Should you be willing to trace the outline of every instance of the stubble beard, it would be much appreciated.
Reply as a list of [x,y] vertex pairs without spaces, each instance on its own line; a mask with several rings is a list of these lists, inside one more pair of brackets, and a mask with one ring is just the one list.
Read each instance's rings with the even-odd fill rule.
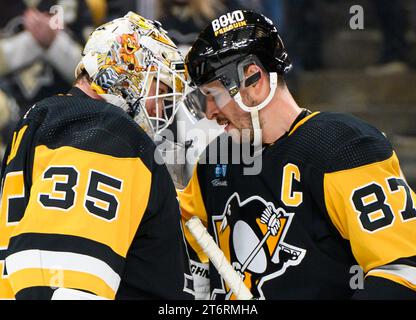
[[254,139],[254,131],[250,115],[249,115],[242,117],[240,122],[239,124],[239,128],[232,128],[228,133],[232,138],[233,142],[241,144],[247,144],[252,143]]

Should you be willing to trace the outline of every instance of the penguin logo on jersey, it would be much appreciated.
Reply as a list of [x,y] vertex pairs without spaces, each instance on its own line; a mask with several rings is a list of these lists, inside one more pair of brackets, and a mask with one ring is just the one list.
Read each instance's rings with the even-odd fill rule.
[[[290,227],[294,214],[286,212],[283,208],[276,208],[272,202],[268,202],[258,196],[253,196],[241,202],[238,193],[235,193],[228,199],[223,214],[211,217],[216,241],[234,268],[241,276],[255,298],[264,299],[262,287],[265,282],[280,276],[284,273],[289,266],[295,266],[301,264],[307,250],[285,243],[285,237]],[[221,278],[220,283],[214,286],[211,299],[236,299],[228,287]]]

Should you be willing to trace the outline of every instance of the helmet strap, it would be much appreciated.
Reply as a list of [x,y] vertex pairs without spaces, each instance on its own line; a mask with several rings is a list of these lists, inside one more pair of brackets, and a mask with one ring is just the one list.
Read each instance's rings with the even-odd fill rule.
[[261,152],[262,142],[262,132],[259,117],[259,110],[255,109],[251,111],[250,112],[253,129],[253,140],[252,144],[254,148],[254,154],[256,157],[260,150]]
[[247,112],[250,112],[255,109],[255,110],[259,111],[269,104],[271,100],[275,94],[277,87],[277,73],[273,72],[271,73],[270,74],[270,90],[269,94],[263,102],[255,106],[250,107],[244,104],[242,100],[242,98],[240,92],[237,93],[234,97],[235,100],[241,109]]
[[234,97],[235,100],[241,109],[245,111],[250,113],[253,129],[253,143],[255,154],[261,150],[262,142],[262,138],[261,127],[259,117],[259,111],[269,104],[276,92],[277,86],[277,73],[273,72],[270,75],[270,90],[269,94],[263,102],[255,106],[251,107],[244,104],[239,91]]

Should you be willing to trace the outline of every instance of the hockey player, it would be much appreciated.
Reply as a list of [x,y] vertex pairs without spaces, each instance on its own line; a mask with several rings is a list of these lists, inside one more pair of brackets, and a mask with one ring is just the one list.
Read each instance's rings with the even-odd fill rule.
[[[233,266],[241,275],[254,297],[262,299],[375,299],[379,298],[398,299],[416,298],[416,198],[401,172],[398,159],[390,143],[380,131],[367,123],[347,114],[324,112],[312,112],[297,105],[285,83],[284,76],[291,68],[291,63],[282,41],[272,21],[256,12],[237,10],[215,19],[202,31],[185,59],[187,69],[193,83],[206,98],[206,105],[200,106],[208,119],[215,119],[232,137],[233,143],[222,144],[221,137],[209,146],[200,160],[188,185],[180,195],[180,204],[185,220],[197,214],[205,223],[208,230]],[[214,268],[210,267],[210,291],[212,299],[234,299],[233,294]],[[249,145],[254,154],[252,163],[236,162],[231,151],[237,146]],[[194,242],[193,247],[202,262],[206,258]],[[261,165],[256,175],[246,169],[254,165]]]
[[[125,16],[103,25],[92,33],[85,47],[83,57],[76,70],[77,80],[70,93],[45,99],[34,105],[22,119],[6,152],[2,170],[2,191],[0,221],[0,264],[1,268],[0,293],[1,298],[46,299],[184,299],[193,298],[191,276],[180,223],[180,214],[173,183],[150,137],[170,123],[177,107],[177,101],[183,91],[183,61],[176,47],[159,24],[131,12]],[[164,99],[172,100],[170,110],[164,110]]]

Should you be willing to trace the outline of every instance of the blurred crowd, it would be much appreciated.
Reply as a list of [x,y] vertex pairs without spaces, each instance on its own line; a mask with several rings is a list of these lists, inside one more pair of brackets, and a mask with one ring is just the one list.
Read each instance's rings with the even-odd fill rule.
[[[185,54],[198,33],[209,21],[230,10],[245,8],[265,13],[279,28],[297,70],[315,71],[325,67],[322,58],[322,38],[326,31],[323,24],[322,7],[328,4],[345,0],[157,0],[2,0],[3,9],[0,13],[0,148],[4,148],[17,121],[34,103],[47,96],[67,92],[74,79],[74,69],[80,59],[82,47],[93,28],[130,11],[135,11],[146,17],[159,20]],[[411,1],[367,0],[366,4],[371,6],[383,38],[383,45],[377,69],[388,71],[404,71],[408,69],[409,44],[406,35],[410,28],[416,25],[416,5]]]

